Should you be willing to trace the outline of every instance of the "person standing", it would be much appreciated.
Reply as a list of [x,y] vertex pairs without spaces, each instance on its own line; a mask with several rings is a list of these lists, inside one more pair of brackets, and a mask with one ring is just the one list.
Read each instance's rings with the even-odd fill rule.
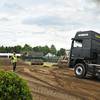
[[14,54],[11,58],[11,64],[13,64],[13,72],[15,72],[17,62],[17,58],[18,58],[23,55],[23,54],[19,56],[16,56],[15,51]]

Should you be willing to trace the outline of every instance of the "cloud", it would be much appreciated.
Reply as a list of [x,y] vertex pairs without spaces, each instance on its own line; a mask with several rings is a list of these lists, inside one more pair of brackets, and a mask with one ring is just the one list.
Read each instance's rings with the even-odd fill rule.
[[0,8],[2,10],[0,10],[2,13],[14,15],[18,14],[23,11],[25,11],[25,9],[21,6],[15,3],[14,4],[10,3],[5,3],[7,2],[3,3],[2,7],[1,5]]
[[45,34],[47,32],[43,31],[45,32],[32,32],[32,34],[37,34],[35,35],[41,34]]
[[[96,10],[100,10],[94,6],[97,5],[97,1],[85,0],[40,0],[2,0],[0,3],[0,41],[1,39],[0,45],[11,45],[13,46],[18,45],[22,45],[22,46],[27,43],[28,44],[32,46],[32,47],[41,45],[42,46],[47,45],[50,47],[51,43],[55,45],[57,49],[62,48],[66,48],[66,49],[70,47],[71,40],[74,36],[77,31],[93,30],[99,32],[100,32],[99,25],[100,27],[100,18],[99,14],[98,17],[95,17],[96,13]],[[12,41],[15,40],[17,41]]]
[[22,11],[22,7],[17,5],[18,4],[14,4],[4,3],[3,7],[4,6],[5,8],[12,9],[16,9],[14,8],[18,9],[21,9]]
[[9,19],[5,17],[2,17],[0,20],[3,21],[9,21]]
[[26,19],[22,21],[22,24],[33,25],[35,24],[40,26],[49,25],[62,25],[60,26],[65,25],[64,19],[61,18],[56,16],[40,16],[38,17],[37,17]]

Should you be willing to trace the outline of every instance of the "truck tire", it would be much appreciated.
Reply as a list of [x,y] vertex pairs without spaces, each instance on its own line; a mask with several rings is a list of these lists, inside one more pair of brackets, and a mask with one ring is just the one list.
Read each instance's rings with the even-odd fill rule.
[[86,69],[84,64],[80,63],[79,63],[75,65],[74,72],[76,76],[76,77],[81,78],[83,78],[86,74]]

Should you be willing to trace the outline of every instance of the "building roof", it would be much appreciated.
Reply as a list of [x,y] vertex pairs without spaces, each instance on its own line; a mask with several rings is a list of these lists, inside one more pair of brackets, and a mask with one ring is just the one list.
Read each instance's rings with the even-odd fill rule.
[[26,55],[29,56],[34,56],[32,55],[37,56],[43,56],[43,52],[38,52],[30,51],[22,51],[19,53],[24,54],[26,52]]
[[50,53],[49,53],[46,55],[44,56],[50,56],[48,57],[54,56],[56,56]]

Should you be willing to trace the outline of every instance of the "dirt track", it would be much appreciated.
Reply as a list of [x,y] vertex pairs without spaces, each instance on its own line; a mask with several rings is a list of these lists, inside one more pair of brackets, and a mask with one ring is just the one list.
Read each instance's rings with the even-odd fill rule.
[[[87,76],[83,79],[79,79],[75,77],[73,70],[66,68],[56,68],[42,67],[22,66],[17,66],[16,73],[18,74],[22,77],[27,81],[28,85],[30,85],[30,89],[34,97],[34,100],[100,100],[99,93],[100,95],[100,79],[94,79],[90,76]],[[9,70],[11,66],[0,66],[1,69]]]

